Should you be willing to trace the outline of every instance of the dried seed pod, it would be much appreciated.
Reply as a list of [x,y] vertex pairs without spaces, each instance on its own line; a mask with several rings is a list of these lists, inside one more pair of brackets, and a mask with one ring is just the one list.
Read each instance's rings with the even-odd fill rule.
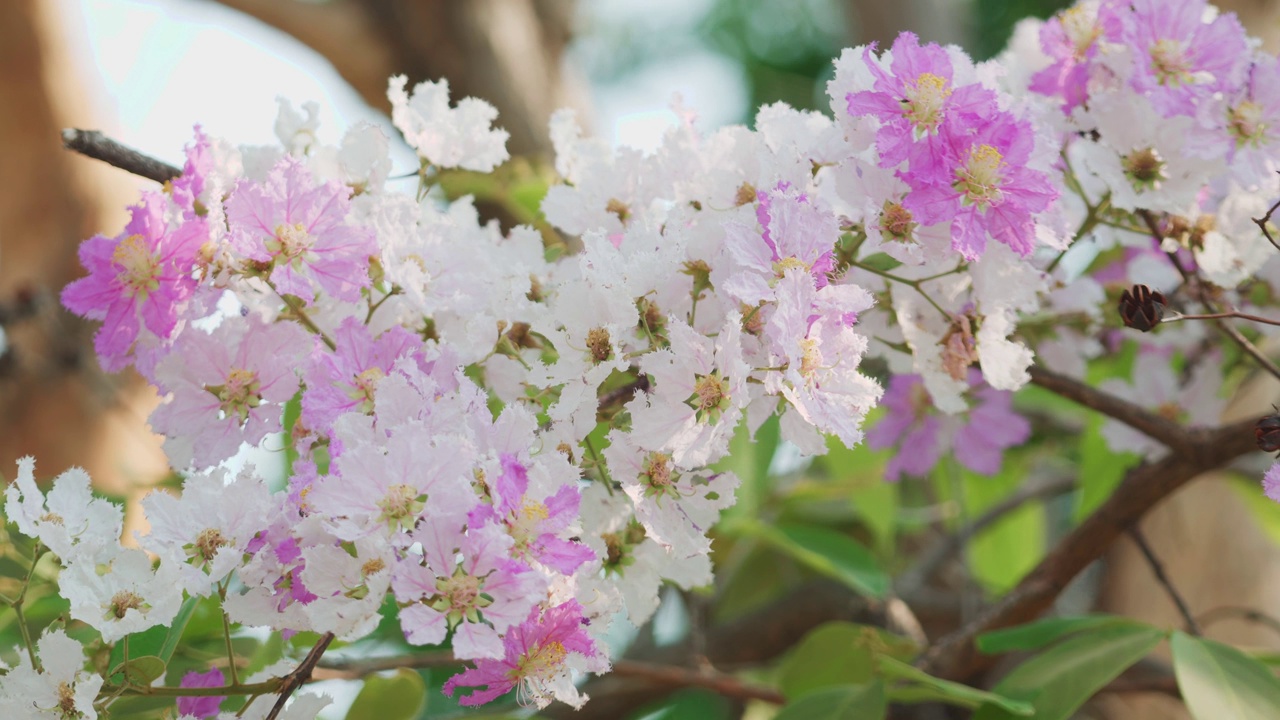
[[1122,293],[1119,304],[1119,314],[1125,326],[1147,333],[1162,321],[1166,303],[1164,296],[1160,292],[1155,291],[1144,285],[1134,285],[1132,289],[1126,290]]
[[1255,434],[1257,445],[1263,452],[1275,452],[1280,451],[1280,414],[1274,414],[1260,418],[1255,427]]

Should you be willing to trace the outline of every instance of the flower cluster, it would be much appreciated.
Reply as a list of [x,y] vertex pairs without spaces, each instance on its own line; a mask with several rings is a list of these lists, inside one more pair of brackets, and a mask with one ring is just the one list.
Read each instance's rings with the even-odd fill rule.
[[[92,496],[83,471],[63,473],[43,495],[27,458],[6,494],[6,517],[58,557],[71,617],[96,629],[105,643],[172,621],[185,598],[216,596],[229,621],[291,633],[308,630],[352,641],[371,633],[391,606],[408,643],[449,646],[470,667],[444,686],[464,704],[483,704],[516,688],[528,703],[585,702],[574,680],[610,667],[603,636],[621,616],[638,625],[653,615],[662,583],[691,588],[711,582],[712,527],[733,501],[738,478],[718,468],[734,436],[777,416],[783,438],[808,454],[825,453],[829,436],[852,448],[883,393],[866,360],[887,380],[887,414],[866,438],[874,448],[898,447],[887,476],[926,475],[948,449],[974,472],[993,473],[1031,430],[1010,404],[1034,359],[1072,376],[1101,351],[1102,309],[1133,284],[1149,285],[1162,300],[1193,272],[1241,307],[1251,300],[1236,287],[1250,276],[1280,288],[1280,267],[1250,219],[1277,190],[1280,66],[1249,44],[1234,17],[1207,12],[1203,1],[1084,1],[1047,22],[1023,24],[1005,55],[986,64],[904,33],[886,50],[846,50],[828,87],[834,117],[773,104],[760,110],[754,125],[701,132],[688,111],[651,155],[586,139],[568,110],[550,121],[560,182],[546,190],[539,228],[482,223],[472,198],[445,199],[439,181],[454,168],[490,173],[508,157],[493,107],[471,97],[451,107],[446,83],[389,83],[393,122],[421,159],[405,193],[390,178],[389,139],[376,125],[355,125],[335,148],[316,141],[314,116],[281,106],[278,148],[234,148],[197,131],[181,178],[142,199],[122,234],[90,238],[80,249],[87,276],[64,289],[65,306],[102,324],[94,344],[105,369],[136,368],[164,397],[150,420],[185,483],[180,497],[156,492],[143,502],[150,528],[131,549],[120,546],[121,510]],[[19,695],[89,718],[99,685],[56,629],[39,641],[43,670],[28,662],[0,678],[0,700]],[[1133,376],[1140,389],[1173,354],[1194,370],[1195,397],[1213,390],[1223,373],[1191,325],[1147,337]],[[274,436],[290,449],[287,488],[276,490],[252,467],[230,473],[222,463]],[[1160,374],[1153,403],[1180,396],[1177,379]],[[1155,450],[1107,427],[1115,447]],[[219,708],[205,700],[181,712],[209,716]],[[304,700],[291,713],[314,716],[319,700]]]

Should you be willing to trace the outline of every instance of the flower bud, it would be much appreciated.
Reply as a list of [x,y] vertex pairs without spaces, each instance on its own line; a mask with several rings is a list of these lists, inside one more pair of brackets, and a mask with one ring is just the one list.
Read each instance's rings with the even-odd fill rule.
[[1119,304],[1119,314],[1125,326],[1147,333],[1162,321],[1166,303],[1164,296],[1160,292],[1155,291],[1144,285],[1134,285],[1131,290],[1126,290],[1122,293]]

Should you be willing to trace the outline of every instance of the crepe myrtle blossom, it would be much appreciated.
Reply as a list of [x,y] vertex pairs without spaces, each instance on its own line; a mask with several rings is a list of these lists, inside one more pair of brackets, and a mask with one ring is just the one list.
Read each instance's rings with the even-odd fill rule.
[[[216,717],[226,696],[211,696],[209,697],[180,697],[177,701],[177,712],[180,717],[188,717],[204,720]],[[200,688],[223,687],[227,683],[222,671],[215,667],[203,673],[194,670],[186,673],[180,681],[180,687],[187,688]]]
[[999,473],[1004,451],[1025,442],[1030,436],[1030,423],[1011,409],[1011,393],[986,386],[977,368],[970,368],[968,380],[976,404],[964,416],[939,414],[931,411],[933,404],[919,375],[896,375],[891,378],[882,403],[887,410],[886,415],[867,432],[867,445],[873,449],[898,448],[898,452],[886,466],[885,479],[897,482],[904,474],[916,477],[927,476],[948,449],[961,465],[978,474],[993,475]]
[[390,587],[392,565],[395,561],[395,554],[389,544],[367,536],[348,545],[320,544],[302,549],[304,565],[300,576],[308,590],[317,597],[303,606],[312,628],[322,632],[333,632],[339,639],[354,640],[373,632],[381,619],[379,611]]
[[302,398],[303,417],[308,427],[320,433],[328,432],[334,420],[345,412],[369,413],[373,411],[376,390],[380,381],[387,376],[399,358],[410,357],[420,362],[424,352],[422,341],[400,326],[393,326],[375,337],[370,329],[353,316],[343,320],[334,334],[336,349],[330,352],[316,347],[304,372],[305,388]]
[[36,654],[39,658],[40,668],[34,668],[25,652],[20,655],[19,664],[0,677],[0,706],[4,707],[6,720],[64,720],[71,717],[80,720],[96,720],[98,714],[93,704],[104,681],[100,673],[84,671],[86,660],[83,644],[69,637],[63,630],[48,629],[36,644]]
[[795,268],[807,273],[818,288],[826,286],[834,266],[833,248],[840,234],[837,219],[823,203],[805,193],[795,191],[786,183],[781,183],[771,192],[758,191],[756,197],[756,227],[747,227],[739,223],[730,223],[726,229],[726,244],[736,267],[725,285],[725,291],[750,307],[772,298],[772,287],[788,269]]
[[417,645],[440,644],[449,632],[453,633],[452,646],[459,657],[465,659],[504,657],[501,636],[513,625],[520,623],[546,593],[547,579],[524,563],[511,558],[513,541],[499,526],[487,525],[462,531],[460,526],[447,523],[425,523],[412,535],[423,551],[420,558],[411,553],[395,565],[392,576],[392,585],[398,601],[403,604],[399,616],[406,640]]
[[268,525],[277,506],[279,496],[273,495],[250,464],[229,483],[226,471],[220,469],[188,477],[183,484],[183,492],[179,498],[161,490],[150,493],[141,501],[150,527],[149,533],[138,537],[140,546],[178,568],[183,588],[191,596],[206,596],[243,562],[250,543]]
[[311,345],[310,336],[297,324],[285,321],[268,324],[252,316],[241,322],[224,322],[211,333],[194,330],[181,334],[171,352],[155,369],[156,382],[171,394],[153,413],[150,420],[155,431],[166,436],[165,450],[174,468],[208,467],[235,454],[242,444],[257,445],[267,434],[280,431],[282,407],[296,393],[300,383],[297,371]]
[[1105,39],[1119,37],[1121,30],[1121,21],[1117,5],[1107,0],[1085,0],[1059,12],[1040,27],[1040,47],[1053,61],[1051,65],[1035,73],[1028,88],[1037,93],[1062,98],[1062,110],[1067,114],[1088,100],[1090,77]]
[[[1200,358],[1185,376],[1180,377],[1171,364],[1172,352],[1145,348],[1133,362],[1131,382],[1118,378],[1107,379],[1100,386],[1101,390],[1151,410],[1168,420],[1190,427],[1211,427],[1217,425],[1227,402],[1217,394],[1222,382],[1222,360],[1216,353]],[[1151,458],[1166,450],[1165,445],[1124,423],[1109,419],[1102,425],[1101,432],[1109,448],[1116,452],[1135,452]]]
[[5,498],[4,513],[9,522],[15,523],[19,532],[28,537],[37,539],[59,557],[64,565],[80,554],[94,555],[99,549],[116,545],[123,528],[123,514],[119,506],[92,495],[90,477],[83,469],[73,468],[59,475],[53,482],[47,496],[38,489],[34,473],[36,460],[28,456],[19,459],[17,475],[4,493]]
[[263,271],[279,293],[297,296],[310,305],[318,291],[342,300],[355,301],[360,300],[360,290],[369,286],[369,258],[380,253],[372,230],[348,223],[351,189],[335,181],[316,183],[309,167],[302,159],[286,156],[276,164],[262,183],[241,179],[226,201],[226,214],[232,247],[254,265],[250,269]]
[[1122,13],[1121,33],[1114,40],[1130,50],[1134,61],[1128,83],[1136,92],[1149,98],[1158,111],[1166,117],[1193,114],[1198,104],[1210,101],[1212,94],[1236,85],[1248,56],[1248,40],[1243,27],[1234,13],[1211,13],[1207,0],[1188,0],[1172,3],[1161,0],[1132,0],[1127,11]]
[[[489,487],[491,503],[477,505],[468,516],[468,525],[474,528],[481,527],[486,523],[495,523],[503,527],[513,540],[511,556],[527,561],[534,561],[569,576],[583,563],[595,556],[588,547],[569,538],[579,516],[580,497],[575,477],[549,478],[539,473],[533,488],[530,482],[530,464],[512,453],[504,453],[499,457],[501,471]],[[534,472],[545,469],[533,464]]]
[[[888,53],[889,73],[883,68],[884,58],[878,60],[873,56],[874,45],[864,48],[863,61],[875,78],[873,89],[847,93],[847,112],[854,117],[871,116],[881,123],[876,135],[876,146],[882,167],[896,167],[905,161],[913,168],[928,164],[943,151],[951,136],[943,130],[952,122],[968,126],[986,119],[998,110],[995,93],[974,81],[971,64],[961,52],[931,43],[921,46],[916,35],[905,31],[897,37]],[[958,68],[966,78],[956,78]]]
[[1034,248],[1035,230],[1034,215],[1046,209],[1058,194],[1046,173],[1027,167],[1035,142],[1034,130],[1028,122],[1016,120],[1009,113],[999,113],[952,136],[942,149],[935,165],[909,170],[906,176],[913,189],[904,199],[903,204],[919,223],[929,225],[950,221],[953,248],[967,260],[976,260],[984,251],[988,235],[1026,258]]
[[406,92],[407,77],[394,75],[389,81],[388,94],[392,107],[392,122],[422,159],[437,167],[444,168],[458,167],[481,172],[489,172],[509,158],[505,145],[509,135],[505,130],[490,128],[497,115],[497,110],[486,101],[469,97],[458,102],[455,108],[449,108],[449,86],[446,80],[421,82],[414,87],[411,94]]
[[450,678],[443,687],[444,695],[451,697],[460,688],[476,688],[473,692],[460,698],[459,705],[476,706],[490,702],[516,688],[519,703],[544,708],[555,698],[578,709],[588,700],[574,687],[573,674],[584,670],[603,671],[607,666],[586,629],[582,605],[572,600],[545,610],[534,608],[524,622],[512,628],[503,639],[504,653],[502,658],[478,660],[476,666]]
[[114,238],[98,235],[81,244],[78,257],[89,275],[69,284],[62,292],[61,301],[71,311],[86,318],[104,321],[94,336],[94,348],[104,369],[113,372],[124,368],[143,328],[163,340],[169,339],[178,327],[181,310],[198,285],[194,270],[200,248],[210,233],[203,218],[193,218],[171,223],[169,199],[158,193],[145,193],[140,204],[131,209],[132,217],[122,233]]
[[60,593],[70,602],[70,616],[98,630],[105,642],[113,642],[125,636],[159,625],[166,625],[172,621],[182,603],[183,593],[177,572],[170,561],[153,568],[149,555],[138,549],[117,547],[116,550],[92,556],[77,556],[59,576]]

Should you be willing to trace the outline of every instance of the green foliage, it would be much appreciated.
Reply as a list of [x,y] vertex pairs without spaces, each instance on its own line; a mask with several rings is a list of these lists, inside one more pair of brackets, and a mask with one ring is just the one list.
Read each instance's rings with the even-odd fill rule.
[[[1116,623],[1097,626],[1083,630],[1023,663],[996,685],[994,692],[1012,699],[1026,701],[1033,707],[1037,720],[1066,720],[1097,691],[1133,664],[1147,655],[1167,634],[1163,631],[1138,623]],[[1007,709],[988,702],[974,716],[974,720],[998,720],[1017,716]]]
[[1280,681],[1264,664],[1232,647],[1210,640],[1193,637],[1181,632],[1175,632],[1171,640],[1174,669],[1180,691],[1189,710],[1196,720],[1218,720],[1224,718],[1235,720],[1273,720],[1280,711]]
[[981,652],[992,654],[1040,649],[1069,635],[1088,630],[1116,625],[1141,625],[1131,620],[1112,615],[1095,615],[1088,616],[1052,618],[1041,620],[1015,627],[991,632],[979,636],[976,641],[976,645]]
[[421,714],[427,705],[427,685],[417,671],[401,668],[386,675],[373,675],[365,678],[363,687],[353,702],[346,716],[348,720],[374,719],[379,720],[413,720]]
[[867,549],[848,536],[830,529],[814,525],[784,524],[772,525],[756,521],[744,521],[733,526],[739,531],[760,538],[813,570],[837,580],[859,592],[874,597],[883,597],[889,589],[889,577]]
[[774,720],[874,720],[885,717],[887,710],[887,701],[882,683],[877,681],[865,684],[841,685],[832,687],[809,694],[797,701],[784,706]]

